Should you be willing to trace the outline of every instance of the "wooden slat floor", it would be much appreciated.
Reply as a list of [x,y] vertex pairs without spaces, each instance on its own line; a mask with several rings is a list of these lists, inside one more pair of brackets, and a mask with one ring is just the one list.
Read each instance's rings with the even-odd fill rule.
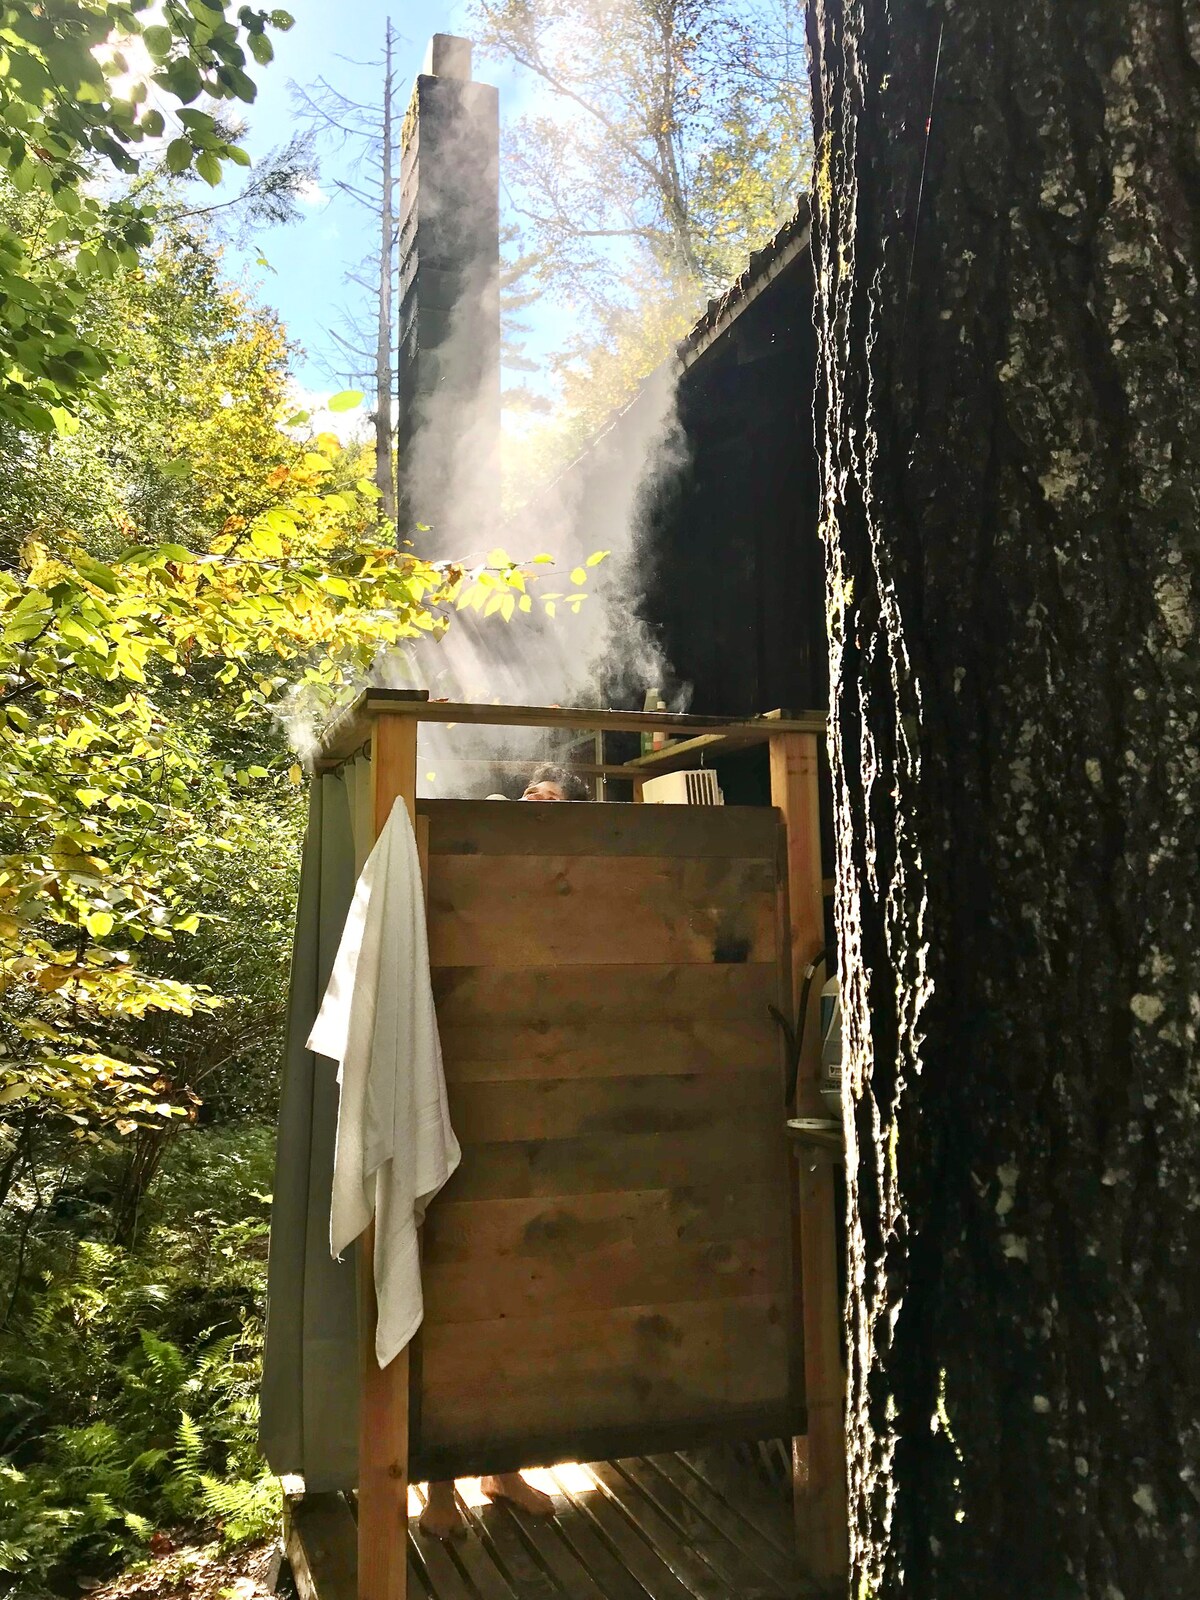
[[[790,1506],[779,1485],[749,1459],[737,1460],[727,1451],[713,1450],[560,1466],[526,1473],[530,1481],[554,1497],[554,1518],[532,1518],[484,1499],[471,1479],[458,1485],[468,1536],[446,1544],[424,1537],[415,1526],[422,1498],[419,1486],[410,1495],[409,1600],[797,1600],[814,1593],[799,1577],[793,1546]],[[292,1520],[304,1544],[306,1519],[322,1524],[321,1550],[310,1550],[311,1579],[295,1571],[301,1600],[353,1600],[352,1553],[346,1546],[352,1519],[345,1508],[341,1554],[330,1551],[331,1496],[317,1496],[296,1506]],[[305,1563],[305,1550],[296,1548],[292,1567]]]

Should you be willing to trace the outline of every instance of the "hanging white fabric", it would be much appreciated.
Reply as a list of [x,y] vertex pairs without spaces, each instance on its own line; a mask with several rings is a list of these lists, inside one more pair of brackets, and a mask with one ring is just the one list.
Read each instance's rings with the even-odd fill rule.
[[430,977],[424,894],[415,837],[405,803],[398,800],[360,875],[325,995],[307,1045],[338,1064],[339,1102],[330,1225],[331,1251],[338,1258],[375,1216],[374,1275],[378,1308],[376,1356],[385,1367],[413,1336],[423,1316],[418,1237],[426,1206],[460,1163],[460,1147],[451,1127]]

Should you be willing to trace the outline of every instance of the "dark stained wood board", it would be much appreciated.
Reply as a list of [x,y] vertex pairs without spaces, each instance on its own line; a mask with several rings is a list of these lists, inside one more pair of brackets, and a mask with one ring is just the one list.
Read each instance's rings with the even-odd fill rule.
[[430,946],[452,1121],[464,1150],[462,1165],[428,1213],[424,1243],[425,1320],[421,1334],[418,1460],[459,1474],[520,1464],[522,1441],[549,1461],[585,1439],[595,1455],[639,1429],[681,1443],[776,1420],[785,1432],[803,1408],[797,1393],[781,1041],[767,1007],[786,1004],[788,978],[782,834],[773,811],[675,807],[529,806],[454,801],[421,803],[428,830]]
[[442,1200],[428,1212],[425,1235],[426,1247],[439,1264],[452,1264],[486,1258],[544,1260],[576,1259],[585,1254],[635,1240],[648,1249],[679,1243],[717,1242],[745,1237],[782,1237],[790,1223],[786,1203],[781,1204],[776,1184],[760,1182],[733,1189],[721,1185],[590,1193],[567,1197],[466,1201]]
[[788,1283],[779,1275],[779,1238],[765,1237],[685,1245],[675,1240],[668,1245],[648,1246],[632,1239],[601,1249],[565,1256],[560,1260],[502,1257],[492,1262],[426,1263],[424,1270],[425,1314],[439,1324],[484,1322],[569,1311],[586,1302],[597,1309],[677,1302],[684,1299],[744,1299],[765,1292],[785,1293]]
[[598,1006],[593,1020],[557,1025],[542,1023],[514,1023],[498,1028],[495,1017],[444,1025],[440,1030],[446,1079],[451,1084],[474,1081],[559,1078],[576,1080],[604,1076],[626,1077],[649,1073],[679,1075],[746,1071],[761,1074],[763,1051],[771,1051],[777,1043],[776,1026],[763,1003],[760,1017],[732,1020],[705,1018],[663,1020],[650,1016],[627,1015],[615,1021]]
[[[635,1420],[624,1426],[578,1427],[560,1414],[554,1417],[551,1431],[540,1434],[527,1429],[517,1439],[511,1435],[495,1439],[478,1436],[467,1446],[452,1441],[445,1446],[430,1445],[412,1458],[414,1477],[423,1481],[472,1477],[491,1471],[505,1472],[523,1467],[547,1467],[563,1461],[586,1462],[599,1458],[598,1446],[622,1458],[640,1450],[657,1451],[691,1450],[699,1443],[727,1446],[731,1440],[761,1438],[781,1424],[780,1404],[774,1400],[767,1406],[730,1407],[703,1421],[685,1419],[653,1424]],[[805,1430],[805,1412],[801,1403],[783,1419],[793,1432]]]
[[762,1128],[761,1118],[725,1119],[721,1125],[692,1133],[635,1135],[617,1139],[603,1134],[579,1139],[515,1141],[480,1144],[465,1149],[462,1163],[439,1196],[444,1201],[494,1198],[567,1197],[583,1194],[660,1187],[672,1189],[700,1184],[724,1183],[735,1193],[747,1179],[747,1168],[768,1179],[780,1165],[782,1137],[773,1129]]
[[430,963],[435,967],[484,965],[508,967],[607,963],[664,965],[680,963],[735,964],[773,960],[776,949],[776,862],[758,858],[617,857],[565,855],[430,856]]
[[769,1021],[768,1006],[776,1003],[781,979],[773,956],[768,962],[710,965],[574,964],[570,967],[521,965],[434,968],[432,976],[440,1028],[453,1049],[456,1027],[491,1027],[498,1047],[505,1034],[502,1025],[542,1032],[556,1027],[635,1025],[640,1022],[662,1027],[724,1021],[764,1029]]
[[779,813],[770,807],[648,806],[640,812],[626,805],[567,804],[550,811],[550,806],[489,801],[419,800],[418,813],[429,818],[431,855],[557,855],[660,856],[687,858],[771,858],[779,844],[781,825]]
[[736,1126],[745,1121],[770,1116],[782,1126],[781,1092],[774,1074],[743,1070],[679,1075],[631,1075],[582,1078],[547,1076],[532,1080],[470,1082],[448,1081],[450,1115],[458,1138],[465,1146],[534,1139],[545,1140],[694,1132],[721,1125]]
[[426,1323],[423,1338],[420,1460],[436,1453],[443,1466],[456,1457],[464,1463],[454,1471],[486,1470],[485,1452],[509,1466],[528,1459],[536,1439],[540,1461],[560,1459],[580,1437],[651,1440],[656,1432],[671,1424],[680,1443],[690,1428],[711,1436],[724,1421],[731,1437],[744,1436],[746,1415],[794,1420],[788,1394],[787,1301],[783,1296],[760,1295],[754,1298],[586,1310],[464,1324]]

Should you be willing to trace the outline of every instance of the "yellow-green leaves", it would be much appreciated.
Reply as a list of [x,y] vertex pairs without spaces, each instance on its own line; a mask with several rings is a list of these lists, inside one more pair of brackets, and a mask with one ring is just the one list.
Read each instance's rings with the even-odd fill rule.
[[215,187],[221,183],[222,169],[220,158],[212,151],[204,150],[197,155],[195,163],[196,171],[203,180],[211,186]]
[[74,413],[113,363],[103,332],[82,333],[77,292],[90,280],[108,281],[137,266],[137,252],[153,241],[155,208],[106,180],[113,174],[134,177],[141,168],[145,141],[164,135],[163,112],[151,106],[145,81],[114,92],[136,58],[124,47],[138,34],[152,65],[152,81],[183,108],[175,113],[183,129],[169,143],[164,157],[168,173],[180,174],[192,167],[210,186],[220,183],[223,163],[248,164],[248,153],[229,141],[212,115],[194,108],[197,100],[254,100],[255,86],[245,67],[272,59],[266,28],[290,26],[286,12],[267,13],[226,0],[204,0],[204,5],[172,5],[144,28],[138,14],[147,8],[98,0],[56,0],[53,5],[31,5],[28,0],[0,0],[0,105],[7,137],[0,141],[0,162],[18,195],[44,194],[55,209],[27,242],[7,215],[0,225],[0,370],[7,376],[0,395],[0,418],[37,433],[62,432],[58,412]]
[[47,595],[35,591],[21,596],[13,595],[14,603],[3,613],[3,639],[5,643],[21,645],[31,642],[44,632],[49,625],[53,612],[53,605]]
[[178,174],[186,170],[191,165],[194,152],[192,142],[186,138],[180,137],[172,140],[168,145],[165,156],[168,171],[174,174]]

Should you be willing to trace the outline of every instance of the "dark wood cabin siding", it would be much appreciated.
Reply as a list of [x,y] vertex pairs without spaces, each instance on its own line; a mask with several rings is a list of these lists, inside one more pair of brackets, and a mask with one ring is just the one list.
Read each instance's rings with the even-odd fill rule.
[[746,715],[781,707],[806,710],[827,704],[823,555],[818,534],[818,493],[811,407],[816,355],[813,325],[811,261],[805,250],[724,327],[679,381],[679,415],[687,443],[687,463],[652,503],[643,541],[648,574],[641,610],[659,639],[676,676],[692,686],[692,708],[715,714]]

